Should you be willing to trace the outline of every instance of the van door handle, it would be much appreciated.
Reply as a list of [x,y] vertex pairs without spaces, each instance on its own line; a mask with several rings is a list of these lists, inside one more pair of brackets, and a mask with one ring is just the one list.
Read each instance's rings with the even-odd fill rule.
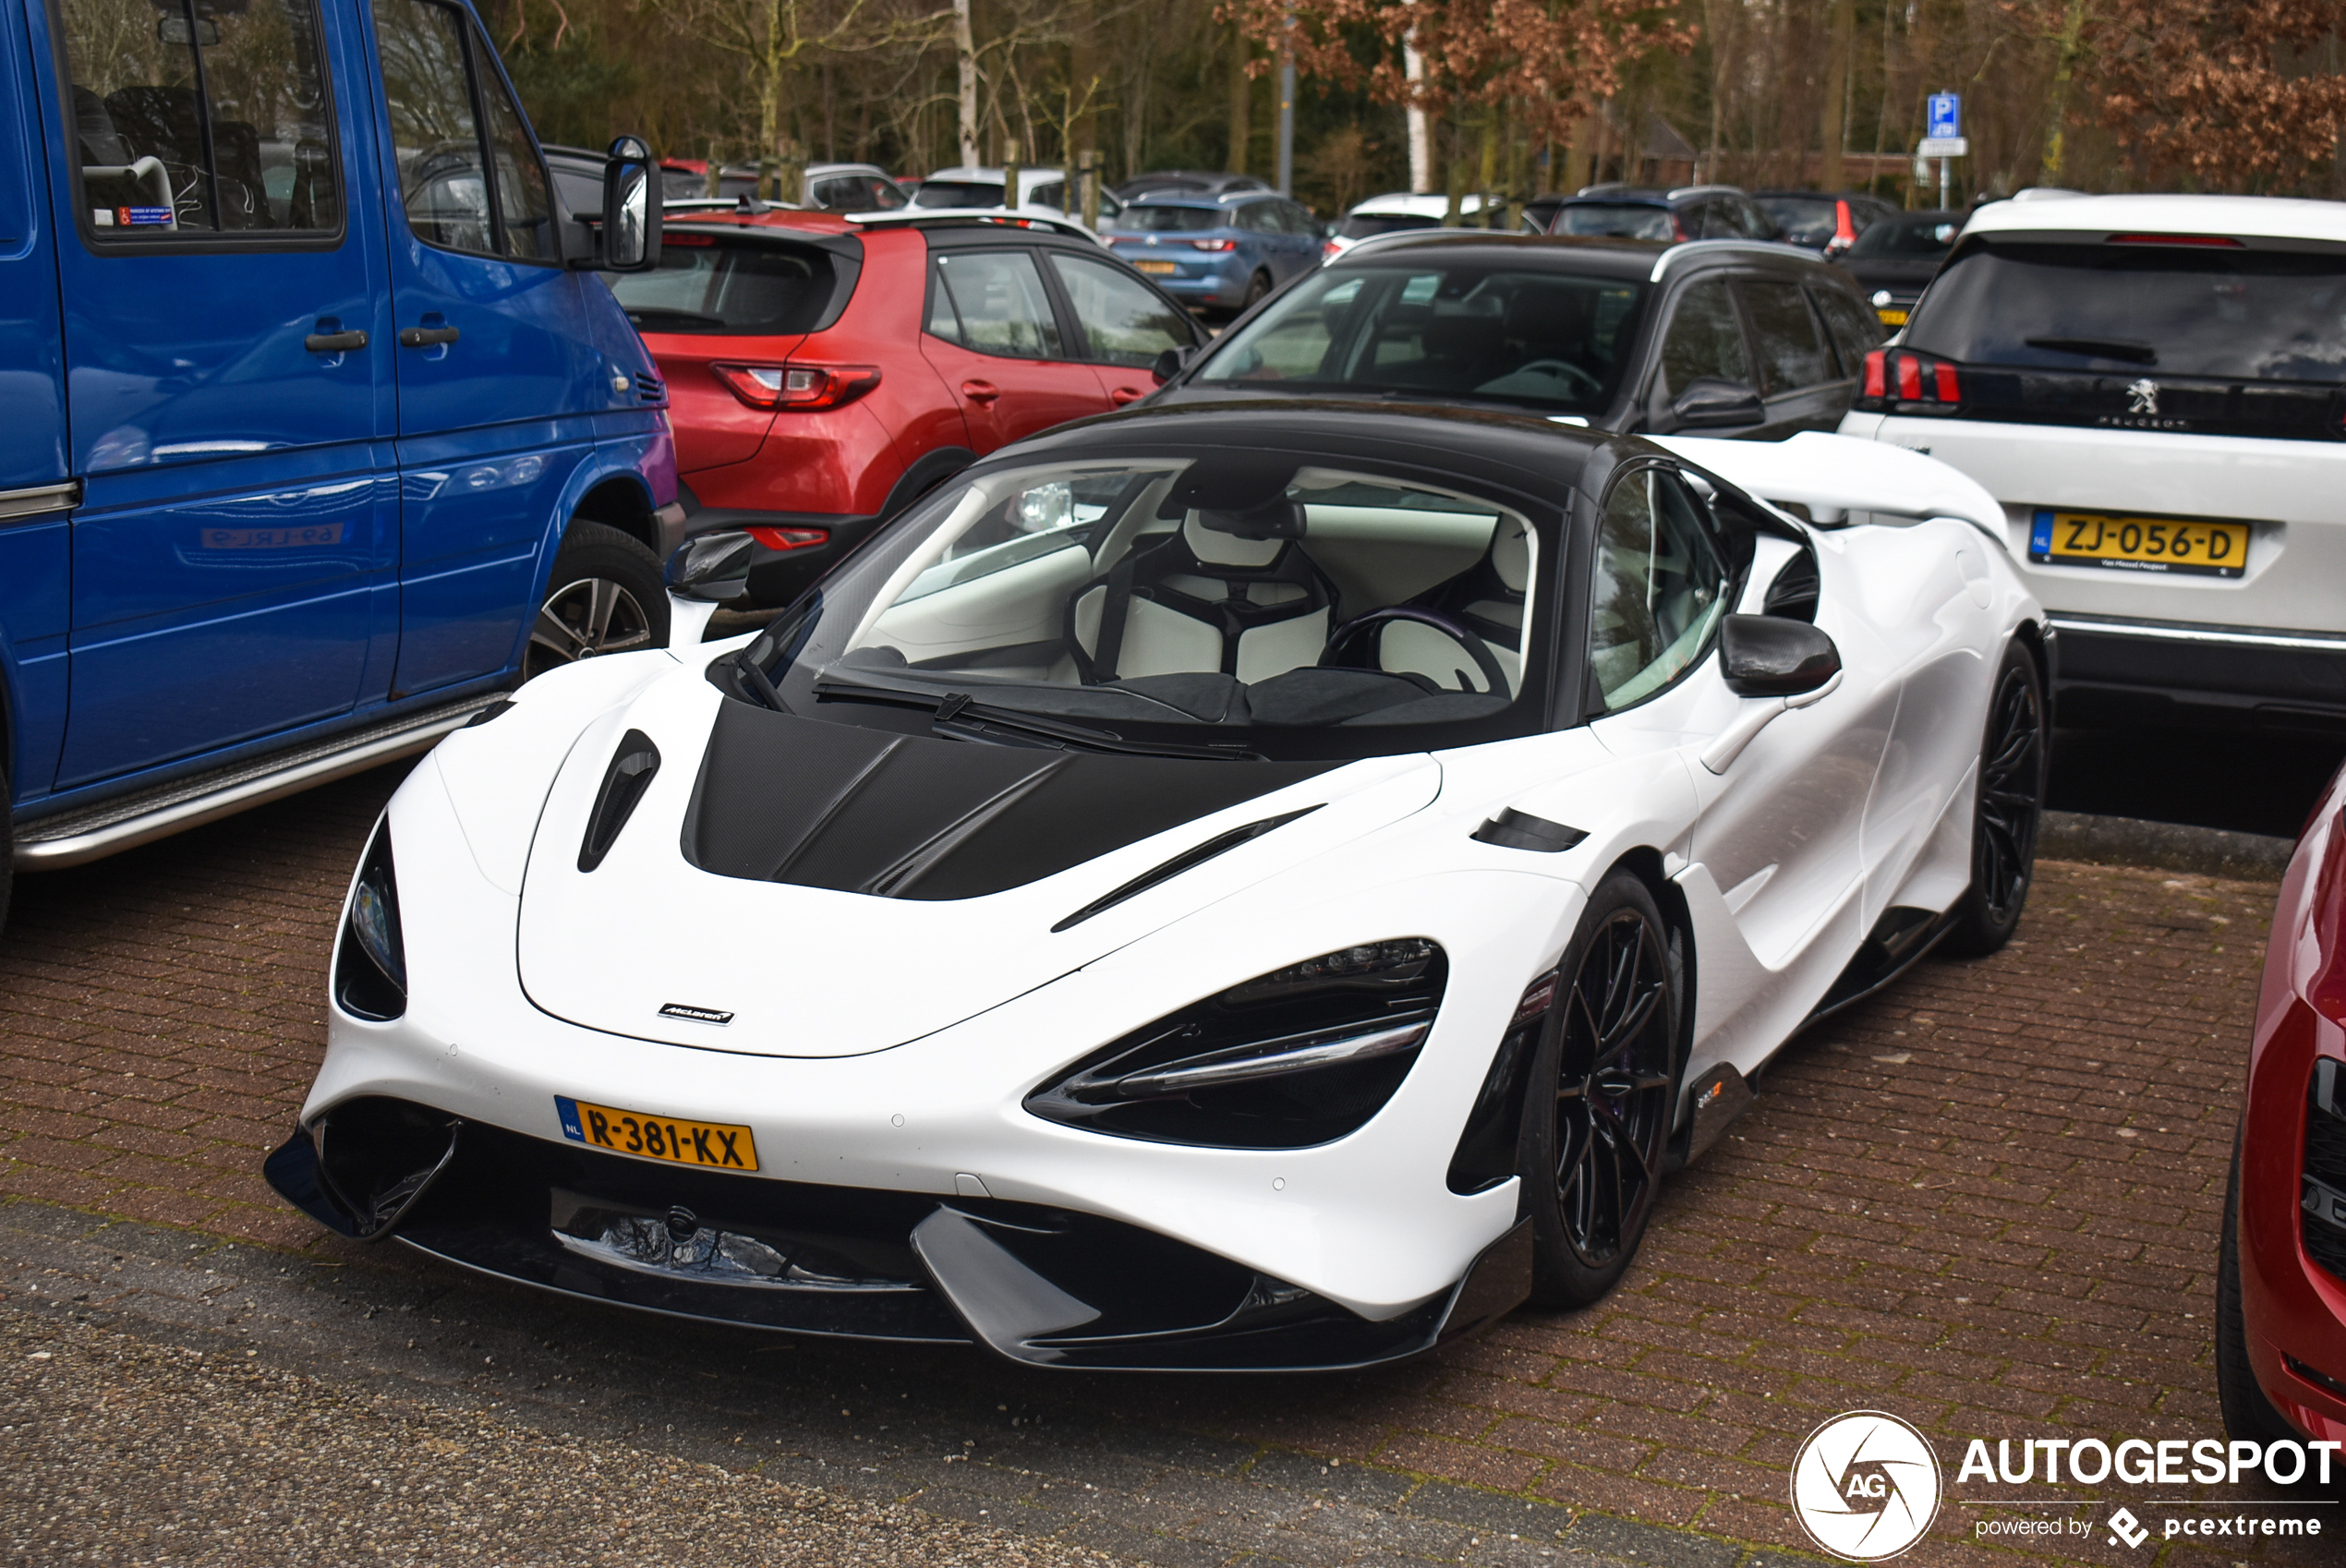
[[311,332],[305,337],[305,349],[310,353],[335,354],[366,349],[369,342],[368,332],[355,330],[331,332]]
[[981,404],[990,403],[1000,396],[999,389],[990,382],[978,380],[972,380],[961,382],[961,389],[964,395],[972,401]]
[[450,326],[436,327],[413,327],[401,330],[398,334],[399,344],[412,348],[454,344],[459,338],[459,330]]

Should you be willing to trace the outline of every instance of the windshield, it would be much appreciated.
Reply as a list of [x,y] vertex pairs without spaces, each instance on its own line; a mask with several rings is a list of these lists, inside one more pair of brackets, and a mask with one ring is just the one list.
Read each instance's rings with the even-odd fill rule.
[[1538,634],[1553,613],[1538,585],[1542,545],[1521,512],[1477,495],[1263,451],[1020,467],[947,486],[914,509],[745,649],[794,713],[888,727],[953,725],[965,738],[1113,750],[1224,748],[1264,756],[1366,756],[1466,743],[1539,729],[1545,696]]
[[838,283],[829,254],[815,248],[669,228],[664,235],[658,266],[647,272],[600,274],[639,332],[763,335],[808,332],[828,306]]
[[1336,232],[1340,237],[1356,240],[1385,234],[1441,227],[1441,220],[1435,217],[1403,213],[1374,212],[1348,214],[1337,225]]
[[1560,208],[1551,230],[1554,234],[1599,237],[1620,237],[1646,240],[1675,241],[1679,237],[1670,211],[1661,206],[1626,203],[1574,202]]
[[1408,264],[1399,260],[1324,271],[1290,290],[1212,353],[1196,379],[1199,385],[1227,385],[1291,393],[1402,393],[1585,414],[1608,408],[1628,360],[1646,286],[1639,283],[1464,262]]
[[1838,230],[1839,202],[1835,198],[1818,196],[1759,197],[1756,201],[1793,243],[1815,245],[1830,240]]
[[922,183],[912,199],[912,206],[922,208],[993,208],[1002,205],[1005,187],[1001,182],[927,180]]
[[1960,229],[1960,219],[1953,215],[1934,213],[1885,219],[1866,229],[1847,253],[1854,259],[1938,261],[1945,257]]
[[1124,211],[1121,226],[1128,231],[1155,232],[1188,232],[1211,230],[1226,226],[1227,219],[1219,209],[1167,205],[1136,204]]
[[1908,332],[1908,343],[1929,353],[1971,363],[2084,371],[2333,382],[2346,380],[2346,254],[2247,250],[2196,245],[1987,243],[1967,249],[1938,273]]

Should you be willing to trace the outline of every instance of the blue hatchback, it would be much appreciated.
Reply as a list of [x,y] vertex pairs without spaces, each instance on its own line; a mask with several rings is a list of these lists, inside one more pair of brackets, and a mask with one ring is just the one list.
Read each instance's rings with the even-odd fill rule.
[[1106,237],[1118,257],[1149,277],[1174,297],[1198,309],[1243,310],[1288,280],[1318,265],[1325,235],[1320,222],[1296,202],[1269,192],[1252,189],[1214,197],[1167,191],[1146,195],[1125,208],[1114,230]]

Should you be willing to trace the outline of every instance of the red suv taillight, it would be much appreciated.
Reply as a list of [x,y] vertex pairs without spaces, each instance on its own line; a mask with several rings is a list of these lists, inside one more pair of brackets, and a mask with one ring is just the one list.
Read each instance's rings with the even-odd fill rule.
[[1912,351],[1892,348],[1870,351],[1865,361],[1856,407],[1876,412],[1953,412],[1963,403],[1959,366]]
[[882,370],[875,366],[837,366],[712,364],[710,369],[744,404],[757,409],[815,411],[841,406],[878,385]]

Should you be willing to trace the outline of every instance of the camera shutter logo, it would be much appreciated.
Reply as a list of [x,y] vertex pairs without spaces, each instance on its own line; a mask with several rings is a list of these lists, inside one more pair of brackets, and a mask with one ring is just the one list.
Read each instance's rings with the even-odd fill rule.
[[1919,1430],[1893,1415],[1856,1410],[1826,1421],[1808,1436],[1795,1459],[1790,1489],[1794,1511],[1807,1533],[1826,1552],[1847,1561],[1871,1562],[1897,1556],[1919,1540],[1929,1528],[1941,1502],[1942,1478],[1934,1451]]

